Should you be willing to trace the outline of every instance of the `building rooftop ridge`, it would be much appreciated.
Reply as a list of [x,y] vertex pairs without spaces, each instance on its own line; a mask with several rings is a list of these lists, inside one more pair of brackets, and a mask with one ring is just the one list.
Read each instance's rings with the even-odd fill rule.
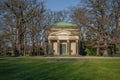
[[77,24],[74,24],[69,22],[59,21],[61,22],[57,22],[51,25],[53,27],[77,27]]

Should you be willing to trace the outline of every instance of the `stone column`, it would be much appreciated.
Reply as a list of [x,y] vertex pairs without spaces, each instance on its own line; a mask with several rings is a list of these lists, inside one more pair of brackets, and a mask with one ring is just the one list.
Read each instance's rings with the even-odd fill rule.
[[50,55],[52,52],[52,45],[51,40],[48,40],[49,45],[47,46],[49,46],[48,49],[49,47],[48,52],[49,50],[48,54]]
[[65,55],[70,55],[70,42],[71,41],[67,40],[67,54]]
[[60,40],[57,40],[57,54],[60,55]]
[[80,40],[76,40],[76,55],[79,55],[79,42],[78,41]]

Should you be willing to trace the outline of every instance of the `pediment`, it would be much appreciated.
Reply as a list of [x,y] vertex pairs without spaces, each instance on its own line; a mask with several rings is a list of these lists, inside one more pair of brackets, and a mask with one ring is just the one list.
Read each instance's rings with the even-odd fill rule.
[[68,31],[56,31],[58,32],[53,32],[49,35],[70,35],[72,33]]

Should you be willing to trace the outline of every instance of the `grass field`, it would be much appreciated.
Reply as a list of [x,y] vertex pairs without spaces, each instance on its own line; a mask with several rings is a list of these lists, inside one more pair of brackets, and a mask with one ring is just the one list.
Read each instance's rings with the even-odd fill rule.
[[49,59],[31,58],[5,58],[1,59],[0,60],[0,80],[120,80],[120,59],[83,59],[85,58],[79,59]]

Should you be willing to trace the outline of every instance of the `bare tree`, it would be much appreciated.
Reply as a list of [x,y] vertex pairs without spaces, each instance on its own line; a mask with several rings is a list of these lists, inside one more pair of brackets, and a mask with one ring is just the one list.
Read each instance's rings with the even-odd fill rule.
[[[97,47],[96,45],[97,50],[96,55],[99,55],[100,53],[100,48],[104,48],[104,55],[107,55],[108,51],[108,47],[109,31],[109,27],[111,26],[110,21],[111,23],[110,18],[110,6],[109,2],[110,4],[109,0],[86,0],[87,6],[83,8],[82,6],[82,8],[80,7],[74,8],[72,18],[75,22],[80,24],[82,28],[83,27],[85,27],[87,28],[86,31],[87,34],[85,35],[88,35],[90,38],[91,41],[93,39],[93,43],[94,42],[97,43]],[[94,40],[96,40],[98,41],[94,41]],[[99,44],[104,44],[102,45]]]
[[[29,22],[33,21],[34,22],[36,21],[35,18],[39,18],[39,16],[41,16],[45,11],[43,4],[44,4],[43,2],[39,2],[36,0],[6,0],[2,2],[1,1],[2,7],[2,11],[1,9],[2,13],[2,18],[4,21],[5,22],[1,22],[5,24],[4,26],[3,28],[9,29],[7,27],[13,28],[11,29],[13,34],[13,31],[15,31],[14,37],[15,36],[18,38],[15,38],[15,44],[17,45],[15,51],[14,49],[15,53],[18,53],[15,55],[25,55],[23,54],[24,52],[24,48],[25,32],[27,31]],[[36,25],[36,26],[39,24],[30,25],[32,26],[32,27]],[[5,23],[10,23],[8,24]],[[6,31],[5,29],[4,31]],[[11,34],[10,32],[9,34]]]

